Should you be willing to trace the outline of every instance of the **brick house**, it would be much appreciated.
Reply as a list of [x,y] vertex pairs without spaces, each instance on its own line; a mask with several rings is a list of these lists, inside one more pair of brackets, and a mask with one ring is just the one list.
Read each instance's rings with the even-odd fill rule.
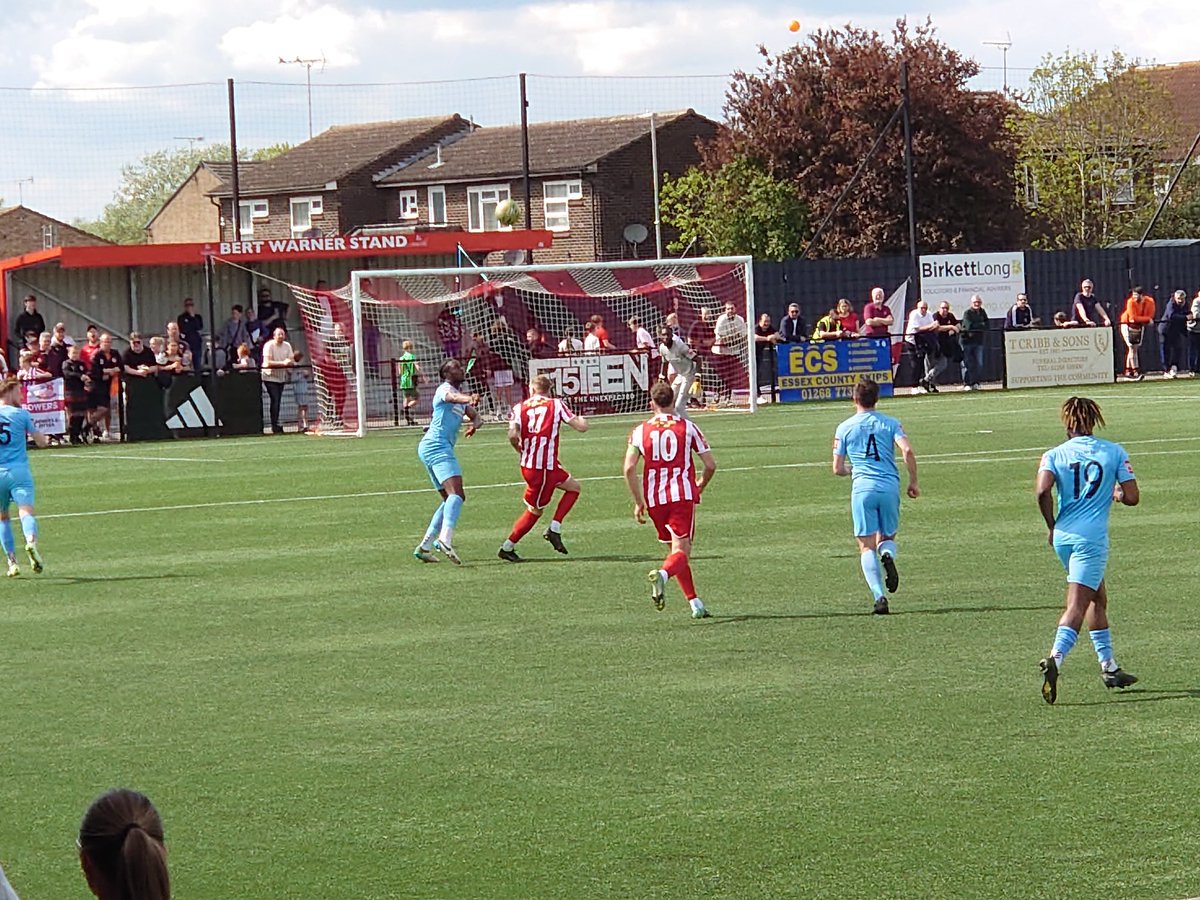
[[102,238],[24,206],[0,208],[0,259],[5,259],[58,246],[96,245],[110,243]]
[[[362,226],[385,221],[388,196],[375,187],[375,175],[422,155],[438,143],[469,132],[472,124],[457,115],[333,127],[272,159],[239,168],[239,200],[243,239],[285,239],[293,237],[346,234]],[[221,203],[221,240],[235,240],[232,210],[232,184],[228,180],[208,193]]]
[[[146,226],[147,243],[169,243],[218,241],[221,237],[221,206],[212,194],[226,187],[231,191],[232,163],[228,161],[201,161],[191,174],[172,194]],[[239,164],[240,177],[244,179],[258,162],[244,161]]]
[[[654,256],[653,223],[653,185],[649,114],[529,124],[529,141],[531,188],[529,226],[554,232],[554,248],[537,252],[537,263],[577,262]],[[502,230],[494,211],[501,200],[512,197],[524,206],[520,126],[485,127],[452,136],[422,156],[399,163],[375,179],[385,202],[386,218],[378,220],[419,229],[460,229],[474,232]],[[712,140],[720,125],[690,110],[655,115],[660,174],[679,175],[700,161],[696,142]],[[625,239],[625,229],[632,225],[644,225],[648,236],[636,246]],[[674,236],[664,227],[664,244]]]

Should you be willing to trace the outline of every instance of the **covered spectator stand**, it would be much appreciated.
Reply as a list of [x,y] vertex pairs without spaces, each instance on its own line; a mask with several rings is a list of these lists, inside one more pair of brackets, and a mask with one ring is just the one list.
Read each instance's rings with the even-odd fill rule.
[[[554,240],[551,232],[518,230],[494,232],[438,231],[231,242],[56,247],[0,261],[0,313],[8,358],[15,366],[14,318],[23,297],[33,294],[48,325],[64,321],[68,334],[81,342],[87,325],[93,323],[113,336],[115,349],[124,351],[130,331],[164,335],[167,323],[181,314],[184,298],[192,298],[205,318],[203,332],[206,340],[222,327],[233,305],[255,306],[259,288],[275,286],[278,300],[291,302],[276,282],[309,286],[325,280],[332,288],[348,283],[350,271],[377,268],[453,267],[465,257],[482,263],[490,253],[549,248]],[[128,440],[262,432],[262,401],[257,374],[236,373],[243,380],[217,385],[234,376],[221,376],[197,362],[198,374],[164,379],[123,389],[123,436]],[[285,318],[292,341],[303,334],[294,303]]]

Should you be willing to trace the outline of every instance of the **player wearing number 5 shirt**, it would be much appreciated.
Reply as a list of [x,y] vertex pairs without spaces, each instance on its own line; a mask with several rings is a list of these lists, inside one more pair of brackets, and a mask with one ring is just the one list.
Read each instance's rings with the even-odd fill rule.
[[[661,542],[670,544],[671,551],[661,567],[650,572],[651,598],[656,609],[661,610],[665,607],[664,593],[667,580],[675,577],[691,607],[693,618],[707,618],[710,614],[696,593],[689,562],[690,553],[695,534],[695,508],[716,470],[716,461],[701,431],[690,421],[673,414],[675,395],[669,383],[657,382],[650,391],[653,416],[632,431],[624,463],[624,474],[634,502],[634,519],[642,525],[648,512]],[[693,454],[700,458],[703,468],[699,478],[694,477]],[[637,471],[639,458],[644,462],[640,479]]]
[[889,611],[880,564],[886,573],[886,586],[889,594],[898,588],[899,577],[895,562],[898,550],[895,541],[900,519],[900,479],[893,447],[900,447],[908,474],[907,496],[916,499],[919,495],[915,454],[899,421],[875,410],[880,390],[876,382],[862,375],[852,391],[856,414],[839,425],[836,431],[833,450],[833,473],[839,476],[852,475],[851,509],[855,535],[860,552],[860,564],[874,601],[873,614],[886,615]]
[[560,553],[567,554],[561,535],[562,522],[579,497],[582,485],[560,466],[558,455],[561,425],[565,424],[578,432],[586,432],[588,425],[585,418],[574,414],[563,401],[551,397],[552,381],[547,375],[537,375],[530,382],[531,396],[513,408],[508,429],[509,441],[519,455],[521,472],[526,485],[524,496],[526,510],[516,521],[509,536],[498,551],[499,558],[511,562],[521,562],[514,547],[535,525],[557,489],[564,492],[543,537]]
[[[1121,670],[1114,658],[1107,614],[1107,595],[1104,581],[1109,549],[1108,524],[1112,501],[1135,507],[1140,501],[1140,492],[1126,451],[1120,445],[1093,437],[1094,428],[1105,424],[1098,405],[1088,398],[1072,397],[1065,402],[1059,414],[1067,429],[1068,440],[1043,455],[1035,484],[1038,504],[1049,531],[1048,540],[1067,572],[1066,608],[1059,621],[1050,655],[1041,660],[1043,698],[1052,705],[1057,697],[1057,680],[1063,661],[1076,642],[1080,627],[1086,622],[1100,664],[1102,683],[1108,688],[1125,688],[1137,682],[1137,677]],[[1057,510],[1051,493],[1057,492]]]

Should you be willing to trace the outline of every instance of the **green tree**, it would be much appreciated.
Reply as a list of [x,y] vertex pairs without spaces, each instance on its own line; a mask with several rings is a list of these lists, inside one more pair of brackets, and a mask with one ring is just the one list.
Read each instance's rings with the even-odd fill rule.
[[[793,184],[815,223],[825,217],[899,104],[900,62],[908,61],[919,248],[923,250],[1002,250],[1022,242],[1024,218],[1014,198],[1013,173],[1015,142],[1004,126],[1013,104],[999,93],[974,91],[968,84],[980,67],[943,44],[929,21],[912,28],[901,18],[888,36],[848,26],[814,33],[808,40],[773,57],[761,48],[764,61],[758,72],[735,72],[726,99],[726,130],[716,138],[705,159],[711,170],[739,158],[757,160],[773,176]],[[900,127],[892,127],[855,187],[834,216],[816,252],[829,255],[868,256],[907,251],[908,236],[903,137]]]
[[[78,227],[116,243],[133,244],[145,242],[145,226],[172,194],[191,174],[201,161],[227,161],[231,159],[229,144],[215,144],[191,149],[161,150],[144,155],[138,162],[123,166],[121,171],[122,181],[113,198],[96,221],[74,222]],[[245,161],[270,159],[289,149],[288,144],[276,144],[262,149],[238,154]]]
[[1167,92],[1132,61],[1116,50],[1104,61],[1095,53],[1065,53],[1059,56],[1048,55],[1032,73],[1027,91],[1020,97],[1021,108],[1009,122],[1018,143],[1017,179],[1020,198],[1029,211],[1032,245],[1047,249],[1103,246],[1115,241],[1139,237],[1158,203],[1154,184],[1179,137]]
[[799,255],[809,231],[808,211],[792,184],[774,177],[760,163],[744,158],[738,158],[711,171],[693,167],[677,179],[665,178],[661,193],[661,211],[664,221],[678,230],[680,236],[667,247],[674,252],[684,252],[692,244],[707,255],[751,255],[758,259],[783,260]]

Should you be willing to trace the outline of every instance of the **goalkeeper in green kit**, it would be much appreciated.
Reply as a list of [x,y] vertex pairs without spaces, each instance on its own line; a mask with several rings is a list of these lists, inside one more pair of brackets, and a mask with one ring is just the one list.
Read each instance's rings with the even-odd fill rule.
[[411,340],[404,340],[402,346],[403,352],[397,364],[397,370],[399,381],[399,387],[403,396],[403,403],[402,408],[406,424],[417,425],[412,412],[417,405],[419,398],[418,383],[425,380],[423,373],[413,351],[414,346]]

